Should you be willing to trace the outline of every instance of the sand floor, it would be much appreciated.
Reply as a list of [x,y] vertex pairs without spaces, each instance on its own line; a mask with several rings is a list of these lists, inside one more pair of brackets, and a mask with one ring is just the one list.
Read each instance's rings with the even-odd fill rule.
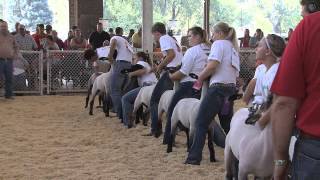
[[[162,136],[158,139],[141,135],[149,132],[149,128],[141,125],[129,130],[124,128],[117,118],[106,118],[100,109],[94,109],[94,116],[88,116],[88,110],[84,108],[84,96],[19,96],[13,101],[0,98],[0,179],[51,179],[148,179],[203,179],[218,180],[223,179],[224,174],[223,155],[223,149],[215,147],[218,162],[210,164],[207,147],[205,149],[201,166],[183,165],[187,154],[185,145],[186,139],[184,133],[180,133],[177,138],[177,146],[170,155],[166,153],[166,146],[162,145]],[[237,107],[243,105],[238,103]]]

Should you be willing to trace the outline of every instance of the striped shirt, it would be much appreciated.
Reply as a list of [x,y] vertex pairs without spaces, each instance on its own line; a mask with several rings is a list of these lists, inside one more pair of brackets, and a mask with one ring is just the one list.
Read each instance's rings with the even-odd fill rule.
[[38,49],[38,47],[35,41],[32,37],[33,36],[27,35],[27,34],[23,36],[21,34],[17,34],[14,36],[16,41],[18,45],[20,50],[27,50],[29,51]]

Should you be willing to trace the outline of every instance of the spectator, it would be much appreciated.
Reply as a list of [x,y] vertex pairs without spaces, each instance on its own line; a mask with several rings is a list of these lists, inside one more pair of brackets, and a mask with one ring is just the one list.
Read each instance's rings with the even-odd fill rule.
[[288,36],[289,37],[285,38],[286,42],[288,42],[292,34],[293,30],[294,29],[290,28],[289,27]]
[[81,31],[82,30],[79,29],[75,30],[75,37],[73,38],[72,39],[70,43],[70,49],[77,50],[84,50],[87,46],[87,41],[86,39],[82,37],[81,32]]
[[60,50],[65,49],[64,47],[64,43],[58,36],[58,35],[57,31],[54,30],[52,31],[51,32],[53,39],[53,41],[56,42],[56,43],[58,46]]
[[249,48],[249,44],[250,38],[251,38],[249,29],[245,29],[244,37],[240,38],[239,37],[240,43],[240,48]]
[[132,37],[132,43],[133,47],[138,48],[142,48],[142,28],[140,27],[138,31],[139,32],[134,33]]
[[232,95],[234,95],[236,91],[236,79],[240,71],[239,48],[235,29],[231,27],[226,23],[220,22],[213,27],[213,38],[214,42],[211,48],[210,54],[208,58],[208,62],[205,68],[200,74],[197,82],[200,84],[206,79],[210,78],[210,85],[207,94],[200,104],[199,110],[196,118],[195,131],[193,142],[186,161],[185,164],[200,165],[202,158],[202,153],[206,137],[210,123],[221,110],[224,100]]
[[103,31],[103,28],[102,23],[97,23],[97,28],[95,32],[91,33],[90,37],[89,38],[89,42],[92,47],[94,50],[103,46],[103,42],[106,40],[109,40],[110,42],[110,36],[107,32]]
[[130,29],[129,35],[128,35],[127,39],[130,44],[132,41],[132,37],[135,32],[134,29]]
[[251,37],[250,40],[249,45],[251,48],[255,48],[257,47],[259,42],[264,36],[264,34],[262,30],[261,29],[257,29],[255,35],[254,33],[254,37]]
[[59,46],[58,45],[54,40],[52,35],[48,35],[47,37],[47,41],[44,47],[43,48],[47,50],[59,50]]
[[301,0],[300,3],[302,8],[301,12],[301,16],[304,17],[312,13],[316,12],[320,10],[320,5],[319,0]]
[[113,28],[109,28],[108,33],[109,31],[110,38],[111,38],[115,35],[114,32]]
[[48,24],[47,26],[46,24],[46,28],[45,28],[47,36],[48,35],[52,35],[52,26]]
[[290,140],[295,125],[298,130],[299,134],[294,150],[291,175],[293,180],[314,180],[319,178],[319,174],[320,166],[319,162],[320,156],[320,124],[319,120],[320,114],[320,96],[319,92],[320,78],[320,55],[319,46],[320,38],[319,34],[320,30],[320,11],[320,0],[300,0],[304,12],[304,18],[295,29],[291,37],[281,61],[278,71],[272,86],[271,90],[276,96],[271,111],[272,128],[273,136],[274,158],[274,179],[279,180],[286,179],[289,162],[289,157],[288,152]]
[[[116,29],[116,36],[112,37],[110,41],[110,52],[108,56],[108,58],[114,65],[111,76],[111,96],[114,108],[113,111],[117,113],[120,118],[122,116],[121,107],[121,103],[122,93],[121,86],[124,80],[125,80],[125,76],[120,72],[124,69],[129,69],[131,66],[133,53],[132,50],[128,49],[129,44],[127,40],[123,37],[123,32],[122,28],[118,27]],[[117,55],[115,59],[115,63],[114,61],[113,56],[116,49],[117,51]]]
[[15,35],[19,32],[19,28],[18,30],[20,23],[18,22],[16,22],[15,27],[15,31],[10,33],[12,34],[10,35]]
[[8,26],[7,22],[3,21],[1,22],[0,23],[0,71],[0,76],[3,76],[5,79],[5,98],[8,99],[13,99],[13,86],[12,82],[13,76],[13,59],[17,58],[18,56],[18,47],[14,38],[15,37],[11,35],[8,30]]
[[[25,26],[21,24],[20,24],[18,30],[19,28],[19,33],[15,35],[15,39],[18,45],[20,50],[24,50],[29,51],[35,50],[34,51],[38,49],[37,45],[33,38],[30,35],[26,34]],[[26,57],[26,62],[24,61],[24,57],[19,58],[21,66],[21,67],[25,67],[27,63],[29,66],[29,67],[26,75],[28,80],[28,87],[33,88],[34,88],[35,84],[35,77],[37,77],[37,70],[38,62],[34,60],[34,57],[32,57],[28,54],[24,55],[28,57],[27,59]],[[25,74],[21,74],[20,77],[22,78],[16,77],[16,79],[18,79],[23,80]]]
[[26,30],[24,25],[20,24],[18,28],[18,34],[17,34],[14,36],[16,41],[18,45],[20,50],[24,50],[28,51],[37,50],[38,48],[38,47],[34,39],[30,35],[26,34]]
[[64,44],[65,49],[70,49],[70,44],[73,37],[74,39],[74,34],[72,30],[71,29],[68,33],[68,37],[65,41]]
[[46,42],[46,38],[47,36],[44,32],[44,25],[42,24],[38,24],[37,26],[37,30],[36,34],[32,35],[34,39],[37,44],[39,50],[44,48],[42,47],[45,46]]

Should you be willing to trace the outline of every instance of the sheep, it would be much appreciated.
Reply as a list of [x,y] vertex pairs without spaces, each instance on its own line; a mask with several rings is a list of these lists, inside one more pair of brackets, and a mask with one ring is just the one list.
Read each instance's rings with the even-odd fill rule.
[[[179,101],[175,107],[172,115],[171,122],[171,131],[170,140],[167,146],[167,153],[168,153],[172,152],[172,148],[175,138],[176,132],[178,127],[186,132],[187,138],[187,145],[188,151],[191,144],[189,139],[193,139],[195,128],[195,121],[199,110],[200,104],[207,92],[208,86],[208,82],[204,82],[203,85],[201,94],[201,98],[200,100],[195,98],[186,98]],[[216,162],[212,138],[213,132],[213,126],[217,123],[213,120],[209,127],[208,136],[208,146],[210,154],[210,161],[212,162]],[[222,132],[224,131],[219,131]]]
[[[90,96],[94,82],[96,78],[102,74],[102,72],[96,72],[98,73],[93,73],[90,77],[88,81],[88,87],[87,96],[85,102],[85,108],[89,107],[88,106],[88,104],[90,97]],[[100,95],[99,97],[99,106],[100,104]]]
[[93,84],[91,93],[92,97],[91,96],[90,106],[89,115],[93,115],[93,108],[95,96],[99,95],[103,95],[103,110],[105,114],[106,117],[109,117],[109,104],[110,100],[109,96],[110,88],[110,84],[107,82],[110,82],[111,75],[111,71],[110,71],[106,73],[103,73],[95,79],[94,83]]
[[[146,127],[147,123],[147,117],[148,109],[150,106],[150,102],[151,96],[155,87],[155,85],[150,85],[152,86],[146,86],[141,88],[136,98],[134,103],[133,116],[134,116],[137,114],[141,115],[139,114],[143,113],[142,114],[143,123]],[[147,109],[146,112],[143,112],[143,107],[144,105]],[[136,123],[138,123],[139,119],[138,115],[136,118]]]

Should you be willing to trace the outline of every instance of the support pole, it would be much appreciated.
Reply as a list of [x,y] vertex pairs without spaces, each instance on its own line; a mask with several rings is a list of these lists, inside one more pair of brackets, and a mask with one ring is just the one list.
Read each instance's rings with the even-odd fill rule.
[[142,0],[142,10],[143,18],[142,23],[143,21],[142,30],[142,45],[143,51],[147,51],[150,53],[154,52],[153,51],[153,39],[152,35],[151,30],[153,23],[153,1],[151,0]]

